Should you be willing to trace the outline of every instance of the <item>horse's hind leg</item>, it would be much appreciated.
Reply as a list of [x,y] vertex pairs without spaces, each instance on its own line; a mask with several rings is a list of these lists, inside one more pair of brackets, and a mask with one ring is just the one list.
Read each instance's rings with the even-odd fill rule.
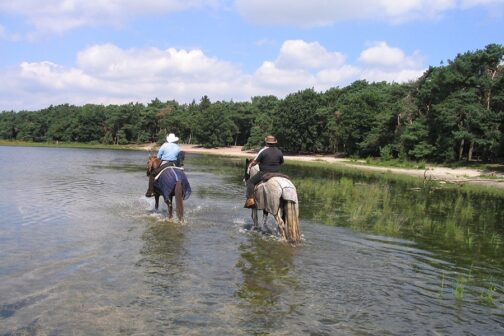
[[275,219],[277,224],[279,235],[280,236],[282,240],[287,240],[287,236],[286,231],[285,224],[282,218],[282,212],[280,211],[275,215]]
[[179,180],[176,184],[175,189],[175,190],[176,211],[178,220],[182,222],[184,214],[183,195],[182,184]]
[[169,198],[165,200],[166,204],[167,204],[168,212],[168,219],[171,219],[173,215],[173,210],[172,197],[170,196]]

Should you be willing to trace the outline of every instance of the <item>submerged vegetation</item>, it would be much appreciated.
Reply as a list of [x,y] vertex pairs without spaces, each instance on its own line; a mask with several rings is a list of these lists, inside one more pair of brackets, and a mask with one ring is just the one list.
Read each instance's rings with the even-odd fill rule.
[[323,179],[306,177],[294,179],[301,201],[301,207],[303,215],[330,225],[347,226],[356,230],[376,233],[395,237],[410,238],[420,242],[424,241],[443,249],[471,254],[475,253],[498,261],[504,253],[504,232],[501,226],[504,221],[504,195],[485,195],[477,191],[448,188],[435,188],[410,184],[383,182],[371,182],[358,178],[343,176],[341,178],[327,181]]

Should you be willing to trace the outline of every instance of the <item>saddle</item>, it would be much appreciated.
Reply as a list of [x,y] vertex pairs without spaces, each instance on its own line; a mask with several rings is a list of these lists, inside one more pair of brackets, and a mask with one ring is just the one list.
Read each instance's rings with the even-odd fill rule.
[[277,172],[267,172],[269,173],[265,173],[262,177],[262,182],[266,182],[270,179],[274,177],[280,177],[285,178],[289,180],[290,180],[290,177],[284,174]]
[[150,174],[153,176],[157,176],[160,173],[165,169],[169,167],[177,167],[176,162],[174,161],[165,161],[164,163],[159,166],[159,167],[152,170]]

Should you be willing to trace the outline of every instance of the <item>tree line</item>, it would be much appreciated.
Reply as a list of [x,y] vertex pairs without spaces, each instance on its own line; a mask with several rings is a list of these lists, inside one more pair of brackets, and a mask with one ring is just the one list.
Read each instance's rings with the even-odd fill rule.
[[272,96],[257,96],[246,102],[221,101],[211,102],[206,95],[198,102],[180,104],[174,100],[163,102],[156,98],[147,104],[101,105],[88,104],[83,106],[63,105],[53,106],[37,111],[3,111],[0,115],[0,139],[42,142],[71,142],[123,144],[155,142],[162,143],[167,133],[176,133],[182,142],[199,144],[208,147],[242,145],[246,148],[260,147],[266,134],[276,135],[283,150],[289,153],[312,153],[341,154],[347,156],[393,158],[439,162],[466,160],[498,161],[504,159],[504,46],[491,43],[483,49],[460,54],[445,64],[429,67],[419,79],[404,84],[382,82],[370,83],[364,80],[359,80],[344,88],[332,88],[324,92],[307,89],[290,94],[283,99]]

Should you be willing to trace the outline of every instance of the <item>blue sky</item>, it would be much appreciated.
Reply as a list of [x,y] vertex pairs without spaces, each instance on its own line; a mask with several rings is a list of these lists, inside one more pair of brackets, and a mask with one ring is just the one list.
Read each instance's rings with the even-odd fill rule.
[[307,88],[324,91],[332,87],[343,87],[357,80],[403,82],[417,79],[430,65],[437,66],[461,53],[484,48],[489,43],[504,44],[504,0],[200,0],[0,0],[0,76],[3,80],[0,92],[0,110],[34,110],[58,104],[119,104],[133,102],[147,103],[156,98],[187,103],[208,95],[211,101],[249,101],[252,96],[271,94],[281,98],[290,93]]

